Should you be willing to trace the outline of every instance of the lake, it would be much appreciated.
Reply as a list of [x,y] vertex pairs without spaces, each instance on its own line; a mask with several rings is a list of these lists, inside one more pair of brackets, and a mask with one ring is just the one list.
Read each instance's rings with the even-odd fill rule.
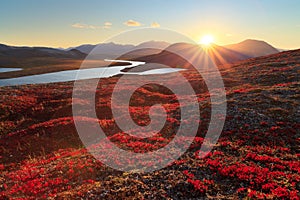
[[[104,60],[110,62],[125,62],[131,65],[105,67],[85,69],[70,70],[34,75],[26,76],[15,78],[4,79],[0,79],[0,86],[10,86],[30,84],[54,83],[60,82],[64,82],[77,80],[81,80],[97,78],[106,78],[121,74],[144,75],[148,75],[163,74],[177,72],[185,69],[174,68],[170,68],[154,69],[146,71],[140,72],[123,72],[121,71],[127,68],[132,68],[141,65],[145,64],[145,62],[132,61],[118,60]],[[22,70],[18,68],[1,68],[0,67],[0,72],[15,71],[17,71],[12,69]],[[1,69],[6,69],[6,71]]]
[[22,68],[0,68],[0,73],[6,72],[17,71],[22,70]]

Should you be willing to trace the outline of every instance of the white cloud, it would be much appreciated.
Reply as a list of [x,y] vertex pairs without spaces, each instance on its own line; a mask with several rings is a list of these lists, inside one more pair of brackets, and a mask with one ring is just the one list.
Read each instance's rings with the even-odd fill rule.
[[105,22],[103,28],[107,29],[111,28],[112,24],[111,22]]
[[143,25],[139,22],[133,20],[129,20],[123,23],[127,26],[130,26],[135,27]]
[[153,22],[151,25],[151,27],[156,28],[160,27],[160,24],[156,22]]
[[80,23],[76,23],[71,25],[73,28],[88,29],[97,29],[102,27],[98,26],[97,26],[85,24]]

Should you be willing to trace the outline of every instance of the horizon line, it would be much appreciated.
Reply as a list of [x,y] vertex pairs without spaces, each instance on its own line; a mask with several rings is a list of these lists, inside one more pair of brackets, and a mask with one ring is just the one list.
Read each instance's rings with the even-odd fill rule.
[[[171,45],[174,44],[179,43],[183,43],[180,41],[171,43],[166,41],[160,40],[150,40],[148,41],[142,42],[137,44],[129,43],[117,43],[112,41],[108,42],[98,43],[94,44],[90,43],[84,43],[77,45],[73,46],[61,47],[63,46],[54,47],[56,46],[51,46],[45,45],[47,46],[37,45],[22,45],[0,42],[0,44],[8,46],[16,47],[20,47],[39,48],[47,48],[60,49],[67,50],[65,49],[75,48],[84,45],[94,45],[107,44],[111,43],[119,45],[132,45],[137,46],[144,43],[149,42],[165,42]],[[215,45],[221,46],[225,46],[229,45],[236,44],[244,42],[248,40],[251,40],[265,42],[275,48],[281,50],[292,50],[299,49],[300,47],[298,48],[286,48],[276,47],[270,43],[262,39],[258,39],[248,38],[246,39],[240,41],[240,42],[224,44],[212,43]],[[193,44],[198,44],[200,46],[202,45],[196,42]],[[189,43],[187,42],[186,42],[184,43]],[[190,43],[192,44],[194,43]]]

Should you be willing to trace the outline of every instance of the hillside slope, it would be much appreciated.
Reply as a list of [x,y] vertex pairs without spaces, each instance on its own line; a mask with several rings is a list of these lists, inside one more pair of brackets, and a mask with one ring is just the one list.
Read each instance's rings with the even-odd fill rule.
[[177,55],[184,55],[184,57],[197,59],[202,51],[207,51],[210,56],[216,65],[223,65],[235,63],[246,59],[255,57],[264,56],[270,54],[278,53],[279,51],[274,48],[270,45],[265,42],[250,40],[248,40],[237,44],[225,46],[221,46],[213,44],[208,47],[203,47],[203,50],[201,46],[192,44],[184,43],[179,43],[173,44],[168,47],[163,51],[159,53],[152,55],[145,56],[136,58],[136,60],[139,60],[147,62],[156,62],[165,64],[171,66],[176,67],[176,65],[182,66],[186,66],[186,60]]
[[256,57],[268,55],[272,54],[279,53],[279,50],[275,48],[266,42],[257,40],[248,39],[236,44],[232,44],[224,46],[224,47],[237,52],[241,53],[250,57]]
[[9,46],[0,44],[0,67],[8,67],[25,68],[38,66],[49,65],[53,65],[63,63],[67,61],[74,60],[81,60],[85,58],[86,54],[83,53],[77,50],[72,50],[66,51],[52,48],[42,47],[21,47]]
[[[184,123],[188,126],[192,126],[189,121],[182,122],[178,116],[180,108],[175,95],[170,91],[156,85],[146,85],[135,93],[129,107],[122,107],[123,111],[128,110],[137,124],[149,122],[149,106],[162,102],[168,114],[166,127],[153,137],[145,139],[133,137],[125,133],[118,127],[110,110],[111,94],[120,77],[102,79],[96,92],[96,109],[99,114],[97,119],[78,116],[72,116],[72,96],[73,82],[9,87],[0,87],[0,134],[1,154],[0,199],[25,198],[90,199],[246,199],[298,199],[300,190],[299,184],[300,174],[299,148],[300,144],[300,90],[300,49],[247,60],[220,69],[226,87],[227,103],[227,114],[224,128],[218,141],[211,152],[204,158],[199,158],[199,150],[206,132],[210,114],[210,95],[203,86],[201,76],[191,69],[181,72],[189,81],[197,93],[201,113],[197,135],[189,149],[176,161],[164,168],[151,173],[124,172],[112,169],[94,158],[83,146],[74,127],[74,117],[87,125],[86,133],[90,135],[89,128],[100,125],[112,142],[122,149],[138,153],[154,151],[163,147],[169,143],[176,132],[178,124]],[[117,165],[121,164],[119,155],[110,153],[106,140],[99,142],[105,147],[100,150],[110,156],[110,160]],[[120,90],[130,91],[132,83],[136,83],[145,77],[132,75]],[[89,94],[89,85],[81,91],[83,96],[73,101],[80,106],[91,103],[85,100],[85,94]],[[142,164],[146,167],[152,165],[152,161],[140,163],[134,159],[122,159],[128,167]],[[171,73],[154,77],[166,80],[177,87],[179,83]],[[170,154],[166,153],[156,159],[157,162],[163,161]],[[82,115],[93,111],[83,110]],[[183,146],[180,141],[177,146]],[[184,136],[181,141],[186,141]]]

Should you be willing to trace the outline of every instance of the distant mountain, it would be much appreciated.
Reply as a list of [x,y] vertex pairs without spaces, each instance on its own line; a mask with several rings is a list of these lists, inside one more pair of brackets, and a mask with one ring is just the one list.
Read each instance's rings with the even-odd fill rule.
[[197,50],[194,45],[185,43],[174,43],[176,44],[172,44],[159,53],[151,55],[141,56],[143,57],[136,58],[136,60],[148,62],[157,63],[168,65],[174,67],[178,66],[182,66],[187,62],[185,59],[178,56],[181,52],[194,52]]
[[87,55],[75,49],[67,51],[53,48],[41,47],[19,47],[11,46],[0,44],[0,67],[24,67],[28,65],[32,65],[36,66],[48,64],[53,64],[58,62],[58,60],[67,59],[83,59]]
[[162,50],[166,48],[170,45],[170,43],[162,41],[152,41],[154,40],[146,42],[145,42],[138,45],[133,49],[137,49],[146,48],[156,49],[160,49]]
[[84,44],[76,47],[70,47],[64,50],[70,51],[69,50],[75,49],[83,53],[89,54],[88,53],[97,45],[88,44]]
[[[209,54],[214,62],[218,65],[230,64],[250,58],[268,55],[271,54],[278,53],[279,51],[264,41],[252,40],[249,39],[239,43],[224,46],[220,46],[213,44],[206,48],[206,50]],[[186,43],[175,43],[168,46],[165,50],[158,54],[151,55],[139,57],[138,60],[149,62],[157,62],[170,65],[174,67],[177,65],[188,66],[187,62],[175,55],[176,53],[181,55],[185,55],[185,57],[197,59],[197,54],[201,55],[202,48],[198,45]]]
[[[140,44],[136,46],[132,45],[124,45],[113,43],[114,42],[95,45],[90,45],[90,44],[78,46],[79,47],[68,48],[68,50],[75,49],[87,54],[93,49],[97,46],[97,52],[93,52],[97,55],[97,57],[102,59],[107,58],[117,58],[115,57],[130,59],[160,53],[162,48],[163,49],[167,50],[171,48],[179,48],[175,51],[186,49],[183,43],[170,44],[166,42],[160,41],[149,41]],[[280,51],[269,44],[263,41],[256,40],[250,39],[246,40],[236,44],[232,44],[224,46],[212,45],[212,48],[208,49],[216,52],[210,52],[212,56],[216,59],[218,64],[222,62],[223,64],[230,63],[249,58],[263,56],[280,52]],[[216,55],[218,54],[222,55],[222,59],[221,57]],[[191,47],[186,48],[192,48]]]
[[[123,52],[129,51],[135,47],[134,45],[128,45],[118,44],[111,42],[110,43],[106,43],[95,45],[91,45],[89,44],[71,48],[72,49],[75,49],[87,54],[91,52],[96,46],[97,48],[97,54],[110,55],[117,55]],[[68,49],[69,51],[70,49],[70,48]]]
[[148,62],[154,62],[167,65],[173,67],[179,66],[185,68],[191,67],[187,60],[184,58],[192,58],[194,63],[202,63],[202,59],[201,54],[204,54],[206,50],[211,57],[214,62],[218,65],[223,64],[227,64],[232,63],[250,58],[250,56],[246,55],[240,53],[224,47],[213,44],[208,48],[204,50],[201,46],[193,44],[185,43],[176,43],[169,46],[163,51],[157,54],[140,57],[135,60],[138,60]]
[[10,46],[2,44],[0,44],[0,55],[5,56],[24,57],[50,57],[69,58],[74,58],[83,57],[87,55],[75,49],[70,50],[66,51],[58,49],[45,47],[22,47]]
[[136,59],[136,58],[145,56],[150,55],[157,54],[159,53],[170,45],[169,43],[161,41],[149,41],[140,44],[136,46],[132,49],[131,50],[124,53],[125,54],[119,54],[121,55],[117,58],[120,59]]
[[[94,49],[93,55],[99,59],[111,58],[115,58],[119,57],[123,54],[122,58],[127,58],[127,59],[158,53],[163,49],[170,45],[169,43],[161,41],[147,41],[136,46],[127,44],[126,45],[113,43],[113,42],[94,45],[89,44],[83,45],[76,47],[69,48],[66,50],[75,49],[87,54],[91,52]],[[93,48],[98,47],[95,49]]]
[[226,48],[240,53],[246,55],[250,57],[256,57],[268,55],[278,53],[279,51],[275,48],[269,44],[264,41],[255,40],[251,39],[248,39],[236,44],[232,44],[224,46]]
[[[112,42],[95,45],[88,44],[66,49],[65,50],[45,47],[17,47],[0,44],[0,67],[16,67],[37,66],[57,64],[69,59],[81,60],[85,58],[87,54],[94,50],[92,58],[99,59],[114,58],[123,59],[140,60],[148,62],[161,62],[162,64],[181,65],[185,65],[186,61],[175,54],[180,52],[188,57],[195,57],[196,53],[201,54],[202,48],[198,45],[183,43],[170,44],[162,41],[148,41],[138,45],[122,44],[117,44]],[[267,43],[263,41],[253,40],[245,40],[245,41],[235,44],[220,46],[214,44],[206,49],[217,65],[232,63],[250,58],[272,54],[280,52],[278,50]]]

